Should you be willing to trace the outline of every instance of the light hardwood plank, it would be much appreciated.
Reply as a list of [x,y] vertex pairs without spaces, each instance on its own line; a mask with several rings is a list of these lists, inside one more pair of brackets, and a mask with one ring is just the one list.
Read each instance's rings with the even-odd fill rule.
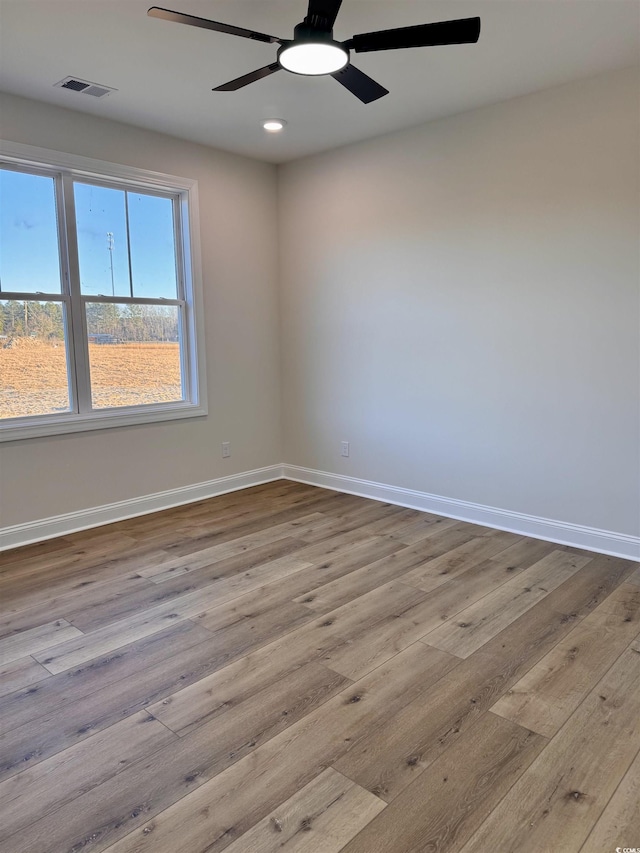
[[147,545],[138,543],[109,557],[89,561],[89,565],[80,567],[77,571],[68,575],[58,574],[58,570],[46,574],[46,581],[36,573],[34,578],[20,579],[20,582],[10,581],[6,593],[0,590],[0,599],[3,603],[5,616],[47,604],[54,597],[64,597],[70,593],[110,579],[135,577],[137,569],[155,560],[161,560],[168,557],[165,552],[157,549],[151,550]]
[[499,850],[505,853],[538,853],[542,850],[561,850],[566,853],[579,850],[640,749],[640,656],[628,648],[610,670],[463,848],[462,853],[480,850]]
[[392,616],[374,625],[355,639],[351,639],[325,654],[322,658],[326,665],[354,680],[360,678],[410,644],[423,637],[431,631],[449,620],[470,603],[477,601],[512,578],[519,570],[515,567],[507,567],[489,560],[468,570],[461,575],[420,598],[400,615]]
[[[290,597],[319,613],[325,613],[352,599],[342,600],[336,603],[330,602],[314,607],[310,605],[316,600],[316,590],[339,578],[345,577],[352,572],[394,553],[398,550],[398,542],[386,538],[374,536],[355,543],[350,547],[327,556],[325,560],[313,563],[311,567],[300,573],[293,584],[289,585]],[[360,595],[368,590],[363,589]]]
[[578,625],[519,681],[497,701],[491,711],[548,737],[556,733],[583,699],[640,631],[640,588],[624,583]]
[[390,616],[378,622],[352,639],[347,639],[326,652],[322,657],[324,664],[339,673],[355,681],[363,677],[413,643],[422,631],[414,622],[401,616]]
[[544,600],[546,605],[564,616],[575,624],[591,612],[613,592],[620,584],[624,583],[633,569],[634,563],[605,555],[590,554],[586,552],[577,552],[573,549],[569,549],[570,552],[590,557],[590,561],[567,582],[561,585]]
[[[342,542],[353,541],[382,533],[388,528],[389,520],[404,516],[405,509],[375,501],[369,502],[365,505],[354,496],[342,495],[342,500],[336,511],[329,509],[326,513],[326,523],[306,532],[300,538],[310,545],[314,543],[318,544],[323,541],[327,542],[339,537]],[[322,556],[322,548],[318,553]]]
[[237,701],[237,696],[247,689],[255,690],[298,668],[310,660],[325,661],[331,650],[349,645],[384,620],[386,613],[396,614],[411,606],[416,592],[400,584],[390,585],[363,596],[323,617],[301,627],[213,673],[192,686],[164,698],[149,710],[177,731],[185,731],[219,714],[221,709]]
[[160,593],[169,597],[177,591],[181,592],[188,588],[192,590],[204,588],[215,582],[252,571],[269,563],[273,563],[280,559],[292,558],[301,546],[301,542],[293,537],[285,537],[253,548],[197,568],[187,574],[165,580],[161,583],[155,585],[161,587]]
[[114,623],[91,633],[49,648],[34,655],[51,673],[58,673],[71,668],[144,637],[164,629],[170,621],[198,615],[208,606],[218,606],[263,583],[268,578],[277,579],[304,568],[310,564],[293,558],[285,557],[243,573],[226,578],[203,589],[170,600],[164,604],[156,606],[141,614]]
[[448,621],[425,636],[425,642],[461,657],[467,657],[482,646],[574,574],[589,561],[589,557],[578,557],[566,552],[557,551],[546,557],[481,600],[458,613],[454,621]]
[[581,849],[579,853],[599,853],[610,850],[614,851],[618,848],[638,846],[637,841],[640,831],[640,754],[639,752]]
[[459,524],[453,527],[438,528],[437,532],[412,546],[399,546],[391,553],[383,554],[380,559],[374,561],[315,590],[312,594],[299,596],[296,600],[315,610],[322,612],[335,608],[391,580],[401,577],[405,580],[412,569],[422,566],[439,554],[445,553],[461,541],[468,541],[469,535]]
[[29,656],[14,660],[7,664],[0,666],[0,697],[4,696],[37,683],[50,676],[50,674],[44,667]]
[[[51,620],[52,616],[65,620],[83,632],[106,624],[116,618],[120,607],[131,608],[132,613],[139,608],[139,599],[143,590],[156,589],[151,583],[133,573],[129,572],[116,578],[105,581],[84,582],[79,580],[69,589],[58,594],[52,594],[49,599],[27,608],[16,609],[8,608],[0,615],[0,635],[5,636],[37,626]],[[93,617],[95,611],[104,613],[103,623]]]
[[[211,639],[192,645],[193,636],[184,635],[184,649],[178,635],[177,650],[173,649],[170,638],[176,637],[172,630],[163,635],[154,636],[163,657],[151,667],[133,667],[134,671],[117,682],[113,681],[94,691],[86,693],[86,683],[81,683],[80,692],[84,694],[80,702],[59,697],[54,706],[48,710],[46,699],[35,708],[29,707],[37,722],[28,721],[0,734],[0,779],[4,779],[57,753],[112,725],[119,720],[156,702],[180,688],[194,682],[223,665],[224,657],[217,657],[216,645]],[[94,662],[100,674],[103,664],[109,672],[112,665],[110,656]],[[43,688],[60,675],[41,683]],[[125,669],[129,669],[129,661],[124,657]],[[116,659],[112,677],[120,661]],[[69,684],[64,673],[62,684]],[[95,683],[91,669],[89,681]]]
[[408,521],[394,529],[389,535],[401,542],[407,545],[414,545],[426,538],[429,538],[434,535],[438,535],[448,528],[459,526],[460,522],[454,519],[437,516],[424,512],[417,512],[415,520]]
[[467,728],[573,628],[575,624],[610,594],[629,569],[618,560],[607,574],[601,566],[591,571],[591,563],[491,640],[479,651],[463,661],[430,690],[428,704],[418,700],[403,707],[393,718],[370,730],[363,730],[345,755],[334,764],[335,768],[373,793],[390,802],[463,734]]
[[394,714],[402,703],[429,689],[429,685],[451,665],[451,658],[434,649],[425,658],[416,644],[400,654],[402,666],[383,666],[294,725],[148,821],[128,820],[126,826],[139,826],[110,848],[109,853],[137,852],[172,853],[179,848],[193,853],[219,853],[320,773],[335,756],[343,752],[362,729]]
[[[42,667],[43,672],[47,672],[47,679],[0,698],[0,717],[2,721],[2,736],[11,730],[34,721],[40,717],[78,708],[83,698],[103,688],[111,687],[117,693],[116,685],[133,675],[140,673],[140,682],[144,684],[145,676],[163,663],[167,672],[171,671],[174,659],[198,645],[211,640],[210,633],[188,622],[180,622],[157,634],[145,638],[115,652],[53,677]],[[32,729],[37,731],[39,726],[33,725]]]
[[[216,630],[228,621],[229,613],[238,609],[259,614],[278,604],[293,603],[304,603],[302,600],[312,596],[315,589],[325,584],[328,579],[341,577],[369,562],[381,553],[391,552],[395,546],[391,543],[379,538],[365,539],[365,544],[354,548],[347,554],[320,564],[311,566],[254,589],[218,606],[209,607],[193,618],[200,624],[206,624],[209,630]],[[307,608],[305,603],[305,609],[310,618],[317,618],[318,613]],[[324,608],[319,612],[324,612],[333,608]]]
[[237,651],[244,653],[263,645],[283,634],[312,621],[315,615],[310,613],[307,609],[293,601],[278,601],[279,595],[273,596],[263,590],[262,599],[246,601],[235,599],[226,607],[219,607],[206,611],[194,619],[196,623],[210,631],[225,644],[234,647]]
[[128,717],[96,735],[0,783],[0,844],[11,836],[94,787],[123,771],[128,766],[170,742],[177,740],[177,736],[147,713],[142,711]]
[[[13,569],[3,569],[0,585],[0,600],[17,606],[26,597],[39,601],[46,600],[52,589],[66,588],[74,584],[80,576],[83,581],[97,566],[104,574],[104,564],[109,563],[111,574],[128,569],[126,558],[132,553],[150,550],[145,546],[139,546],[133,538],[120,534],[95,531],[93,539],[88,542],[81,542],[70,548],[63,548],[49,557],[43,556],[35,560],[24,563],[18,562]],[[119,558],[125,560],[121,569],[119,563]]]
[[422,589],[429,591],[457,576],[472,567],[510,547],[523,539],[518,535],[502,531],[489,531],[485,530],[484,534],[476,537],[458,546],[427,562],[406,575],[405,581]]
[[49,643],[45,650],[33,654],[34,658],[38,661],[53,675],[80,665],[92,659],[103,655],[151,634],[161,631],[179,617],[179,613],[169,612],[162,612],[157,615],[142,618],[138,616],[109,625],[90,634],[85,635],[78,631],[74,638],[63,643],[55,644],[55,640]]
[[340,772],[386,801],[391,802],[474,724],[487,707],[501,694],[504,676],[498,663],[488,660],[461,663],[431,688],[427,703],[421,696],[406,704],[391,718],[384,720],[379,726],[361,731],[347,752],[331,765]]
[[337,853],[370,821],[385,807],[385,803],[332,769],[327,769],[263,819],[228,848],[229,853],[276,853],[281,850],[291,853]]
[[[175,739],[149,757],[136,762],[123,771],[12,836],[9,842],[12,853],[47,853],[51,851],[103,847],[120,837],[127,831],[183,798],[188,793],[206,785],[207,781],[245,757],[250,759],[262,745],[266,746],[302,718],[306,719],[319,706],[345,686],[346,679],[316,664],[311,664],[275,683],[274,689],[254,695],[229,713],[181,738]],[[88,838],[99,843],[89,845]]]
[[[362,546],[367,540],[374,539],[380,541],[383,537],[377,532],[383,521],[379,521],[356,527],[350,528],[346,531],[327,536],[304,546],[297,552],[297,556],[314,564],[321,564],[332,558],[346,556],[352,548]],[[392,540],[395,546],[394,550],[398,548],[398,543]]]
[[159,584],[174,577],[208,567],[223,560],[251,551],[261,546],[266,545],[312,530],[326,519],[321,513],[312,513],[299,520],[274,526],[181,556],[162,564],[141,569],[139,574]]
[[[437,588],[415,603],[400,616],[396,615],[373,626],[355,639],[351,639],[323,656],[323,661],[333,669],[352,679],[361,678],[384,661],[451,618],[466,606],[480,599],[525,569],[512,564],[512,560],[501,561],[496,559],[483,562]],[[542,543],[546,548],[521,549],[520,560],[524,563],[534,559],[533,555],[551,551],[549,543]],[[332,599],[332,594],[325,598],[324,594],[330,586],[335,593],[341,581],[320,588],[316,605]],[[357,575],[364,575],[364,590],[370,586],[369,566],[358,572],[352,572],[345,580],[349,582]],[[374,573],[381,584],[387,573],[375,565]],[[347,587],[354,596],[356,587],[348,582]],[[401,552],[390,557],[400,556],[400,566],[403,562]],[[339,590],[338,599],[344,597],[344,590]],[[404,581],[404,573],[399,580]]]
[[135,539],[106,527],[50,541],[48,545],[35,546],[39,552],[31,555],[22,553],[22,548],[15,551],[2,552],[2,581],[11,581],[18,576],[22,586],[28,579],[46,583],[52,576],[69,571],[74,572],[79,567],[87,567],[94,561],[112,556],[135,545]]
[[303,666],[299,659],[288,666],[284,661],[270,666],[262,658],[255,655],[245,655],[235,663],[214,672],[148,706],[147,711],[175,732],[182,736],[211,721],[248,698],[268,687],[279,679]]
[[[402,607],[407,600],[405,591],[400,587],[398,598],[392,589],[390,595],[380,594],[369,599],[365,596],[343,609],[334,612],[331,619],[317,620],[247,655],[150,707],[149,710],[173,729],[182,733],[219,714],[221,709],[234,705],[246,691],[255,691],[273,682],[284,674],[298,668],[310,660],[325,660],[330,650],[352,642],[382,619],[383,607]],[[421,659],[417,649],[414,653]],[[448,655],[443,660],[452,660]]]
[[[556,550],[565,550],[563,547],[551,542],[536,539],[520,538],[517,542],[494,555],[489,558],[492,563],[503,566],[507,570],[514,571],[518,569],[526,569]],[[566,549],[574,553],[574,549]]]
[[[462,574],[431,591],[424,600],[418,603],[404,615],[420,627],[420,637],[428,635],[438,627],[447,622],[469,606],[479,601],[505,584],[524,571],[524,568],[510,565],[506,566],[496,561],[489,559],[467,570]],[[404,577],[400,579],[404,582]]]
[[0,666],[3,666],[28,655],[34,655],[43,650],[67,640],[84,636],[82,632],[63,619],[58,619],[42,625],[23,631],[0,640]]
[[300,538],[310,544],[322,541],[328,542],[336,537],[345,537],[345,542],[349,534],[360,539],[370,536],[389,537],[396,540],[395,533],[409,522],[415,520],[416,511],[373,501],[371,506],[357,503],[352,509],[342,512],[338,516],[334,513],[327,513],[325,523],[301,534]]
[[328,641],[334,644],[338,642],[353,642],[355,638],[384,620],[397,619],[426,597],[426,594],[399,582],[391,582],[378,587],[327,613],[301,628],[289,637],[291,641],[300,644],[300,652],[304,649],[308,655],[311,648],[326,649]]
[[[226,559],[197,571],[174,578],[161,584],[155,584],[149,579],[135,577],[141,585],[124,595],[105,595],[103,599],[73,615],[73,623],[83,631],[91,632],[119,620],[138,615],[143,611],[166,605],[170,608],[172,601],[178,601],[182,596],[210,586],[224,579],[229,581],[229,585],[246,584],[249,590],[259,585],[246,582],[261,572],[267,572],[264,583],[270,580],[271,573],[281,567],[288,566],[291,555],[300,545],[296,540],[289,538],[278,540]],[[232,576],[248,575],[241,581],[231,581]],[[202,608],[208,606],[210,599],[205,597]],[[269,570],[262,568],[268,564],[272,564]],[[198,599],[197,593],[192,599]]]
[[640,586],[640,566],[628,577],[628,582],[638,586]]
[[322,494],[322,490],[318,490],[319,494],[304,494],[297,498],[289,500],[285,503],[277,501],[273,504],[265,498],[264,504],[258,511],[236,521],[227,519],[220,522],[205,520],[199,528],[191,532],[182,540],[172,543],[176,535],[168,528],[151,541],[162,544],[173,558],[186,555],[210,546],[233,540],[262,530],[267,527],[298,520],[301,515],[307,515],[313,512],[324,512],[333,505],[340,505],[342,496],[335,493]]
[[433,764],[430,773],[422,774],[410,785],[344,849],[344,853],[416,853],[423,850],[432,853],[455,853],[481,824],[543,748],[547,740],[516,725],[486,713],[471,729]]

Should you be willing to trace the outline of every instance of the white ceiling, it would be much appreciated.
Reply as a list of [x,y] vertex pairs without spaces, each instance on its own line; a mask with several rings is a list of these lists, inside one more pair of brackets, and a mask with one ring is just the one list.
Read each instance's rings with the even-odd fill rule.
[[[480,15],[483,27],[478,45],[463,45],[352,55],[355,64],[390,90],[389,96],[365,106],[331,78],[301,78],[282,71],[234,93],[213,93],[211,88],[275,60],[275,46],[146,17],[146,9],[154,0],[0,0],[0,90],[136,125],[272,162],[281,162],[587,76],[638,63],[640,56],[640,2],[631,0],[344,0],[333,34],[339,41],[360,32]],[[306,13],[306,0],[155,0],[158,5],[288,38]],[[119,90],[99,100],[52,86],[69,74]],[[259,121],[273,116],[287,119],[285,132],[277,136],[264,133]]]

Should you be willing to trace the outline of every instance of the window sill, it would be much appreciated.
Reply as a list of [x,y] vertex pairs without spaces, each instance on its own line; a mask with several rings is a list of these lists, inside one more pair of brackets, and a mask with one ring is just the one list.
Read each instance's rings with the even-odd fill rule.
[[0,443],[25,439],[127,426],[151,424],[159,422],[207,416],[207,406],[185,403],[173,405],[136,407],[79,415],[70,413],[59,415],[34,417],[30,423],[24,421],[11,423],[7,422],[0,424]]

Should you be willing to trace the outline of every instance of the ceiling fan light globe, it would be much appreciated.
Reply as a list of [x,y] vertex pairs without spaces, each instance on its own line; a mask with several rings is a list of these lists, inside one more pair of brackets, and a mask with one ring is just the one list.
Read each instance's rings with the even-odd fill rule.
[[283,46],[278,53],[278,60],[283,68],[297,74],[309,76],[317,76],[335,73],[345,67],[349,60],[349,54],[347,50],[336,43],[316,42],[305,42]]

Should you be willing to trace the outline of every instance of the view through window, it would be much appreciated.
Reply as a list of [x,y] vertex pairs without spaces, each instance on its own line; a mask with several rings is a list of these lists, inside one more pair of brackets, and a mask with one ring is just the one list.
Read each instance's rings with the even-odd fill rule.
[[185,277],[184,210],[179,192],[171,193],[105,180],[87,179],[66,171],[4,164],[0,170],[0,423],[8,426],[37,418],[70,419],[132,408],[153,407],[155,412],[171,406],[195,404],[192,379],[195,369],[188,312],[194,309]]

